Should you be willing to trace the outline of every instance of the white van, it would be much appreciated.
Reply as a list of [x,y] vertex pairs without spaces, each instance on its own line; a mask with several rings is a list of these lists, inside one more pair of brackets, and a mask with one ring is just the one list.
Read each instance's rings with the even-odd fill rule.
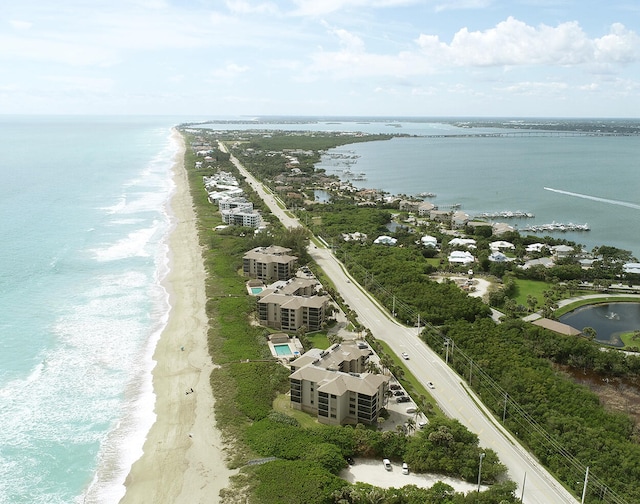
[[406,409],[406,413],[411,414],[417,413],[415,412],[417,411],[416,407],[409,407]]

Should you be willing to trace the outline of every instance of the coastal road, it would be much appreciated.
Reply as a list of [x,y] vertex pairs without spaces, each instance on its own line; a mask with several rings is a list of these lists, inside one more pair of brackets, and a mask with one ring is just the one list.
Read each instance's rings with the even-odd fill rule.
[[[366,292],[348,273],[329,248],[310,245],[309,252],[317,264],[334,283],[336,288],[350,308],[356,312],[360,323],[371,331],[374,337],[383,341],[397,354],[408,352],[410,359],[403,362],[409,371],[424,385],[430,381],[436,386],[430,392],[442,410],[451,418],[457,419],[471,431],[478,435],[481,446],[493,449],[507,469],[511,480],[518,484],[517,496],[523,496],[522,502],[526,504],[574,504],[578,501],[567,491],[498,423],[473,392],[467,388],[460,377],[432,350],[419,337],[419,329],[404,326],[391,317],[387,310],[370,297]],[[295,228],[301,225],[296,219],[287,214],[272,195],[238,161],[235,157],[231,156],[231,160],[248,182],[286,227]]]

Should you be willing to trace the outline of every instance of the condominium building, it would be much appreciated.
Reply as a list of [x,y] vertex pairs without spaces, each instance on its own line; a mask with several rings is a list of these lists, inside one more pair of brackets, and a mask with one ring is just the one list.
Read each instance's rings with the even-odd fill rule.
[[258,247],[246,253],[243,258],[243,273],[248,276],[253,278],[257,278],[266,282],[271,282],[279,280],[287,280],[294,275],[297,257],[290,255],[291,249],[273,245],[268,247]]
[[322,295],[304,296],[285,294],[268,289],[258,295],[257,308],[258,318],[261,325],[289,332],[294,332],[304,325],[310,331],[320,330],[326,319],[326,313],[330,300],[328,296]]
[[327,351],[312,349],[291,363],[291,372],[290,379],[292,407],[316,415],[320,423],[338,425],[361,423],[375,425],[384,403],[385,393],[388,387],[389,377],[384,375],[365,372],[369,349],[360,349],[353,343],[335,344]]

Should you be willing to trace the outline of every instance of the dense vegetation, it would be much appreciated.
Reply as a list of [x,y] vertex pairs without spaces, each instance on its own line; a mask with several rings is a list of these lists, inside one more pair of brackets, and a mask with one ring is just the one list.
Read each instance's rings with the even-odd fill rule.
[[[416,503],[516,502],[513,492],[515,485],[509,482],[496,484],[478,496],[456,493],[449,485],[439,484],[428,490],[412,487],[384,490],[366,485],[350,485],[336,475],[346,465],[345,456],[389,457],[395,460],[408,460],[416,468],[474,479],[478,473],[478,439],[456,422],[434,419],[435,434],[428,428],[415,437],[398,432],[383,433],[373,429],[318,426],[312,429],[301,428],[293,418],[273,412],[273,401],[278,394],[288,390],[288,370],[273,360],[266,344],[267,329],[250,324],[255,306],[245,287],[246,279],[240,275],[243,253],[258,245],[278,244],[292,248],[303,264],[307,259],[306,250],[307,238],[305,230],[286,231],[276,225],[267,233],[254,234],[250,229],[230,228],[220,231],[213,230],[221,222],[215,208],[210,205],[202,184],[202,177],[218,169],[235,172],[227,157],[217,150],[212,156],[216,160],[211,167],[195,170],[195,154],[188,148],[185,157],[208,277],[207,284],[207,313],[210,321],[209,348],[216,367],[211,376],[211,384],[216,400],[216,419],[225,436],[233,466],[240,467],[252,459],[274,456],[278,459],[263,464],[246,466],[223,497],[226,502],[295,503],[371,502],[372,495],[382,496],[377,502]],[[492,483],[505,472],[492,450],[481,450],[487,453],[483,466],[483,483]],[[192,135],[186,135],[187,141],[193,140]]]
[[[576,492],[575,482],[584,478],[584,468],[589,464],[593,476],[587,502],[595,501],[606,493],[604,485],[632,503],[640,498],[635,483],[640,475],[640,450],[636,428],[626,415],[607,413],[593,394],[556,371],[552,365],[561,364],[585,371],[592,370],[606,377],[640,377],[640,359],[615,351],[603,351],[587,339],[563,336],[525,323],[514,317],[499,326],[488,318],[488,306],[468,297],[453,283],[435,283],[428,277],[436,268],[414,243],[415,234],[412,240],[405,240],[402,247],[375,246],[369,241],[356,244],[337,241],[337,253],[357,278],[391,310],[393,305],[400,320],[416,321],[416,316],[438,327],[425,331],[425,338],[431,346],[445,356],[447,338],[455,342],[455,350],[450,357],[456,370],[473,385],[500,419],[504,413],[505,395],[509,406],[506,424],[544,463]],[[575,278],[577,270],[583,275],[581,268],[567,262],[549,270],[517,274],[506,269],[502,273],[501,306],[510,307],[511,316],[518,315],[518,307],[511,296],[517,296],[518,277],[533,277],[541,281],[548,280],[543,308],[553,309],[559,299],[578,291],[579,283]],[[615,275],[621,259],[628,260],[628,255],[616,249],[601,248],[599,266],[591,275]],[[360,230],[353,220],[343,219],[348,223],[341,228],[334,222],[326,229],[333,235]],[[624,470],[612,460],[622,456]],[[563,284],[558,282],[558,276],[568,280]],[[322,214],[332,213],[328,207]]]
[[[640,476],[640,460],[636,428],[625,415],[606,413],[595,396],[557,372],[553,366],[559,364],[597,371],[604,376],[638,377],[638,359],[615,352],[603,352],[586,339],[566,337],[525,324],[514,318],[499,326],[487,319],[487,307],[468,298],[451,285],[440,286],[426,278],[434,269],[449,271],[453,268],[442,260],[450,237],[434,226],[423,228],[442,242],[441,258],[414,245],[418,235],[405,228],[391,233],[384,227],[395,207],[377,203],[374,208],[364,209],[342,204],[307,206],[304,211],[313,231],[332,245],[356,277],[402,319],[415,321],[417,314],[439,327],[424,332],[425,339],[438,351],[447,352],[446,341],[456,342],[450,356],[454,366],[474,387],[511,430],[576,493],[586,465],[592,470],[586,502],[638,502],[640,497],[635,485]],[[580,281],[591,281],[595,287],[607,289],[620,274],[620,262],[631,258],[627,252],[605,246],[593,251],[596,260],[589,271],[576,266],[577,257],[570,257],[550,269],[538,267],[526,271],[488,261],[488,242],[493,239],[486,229],[465,230],[478,240],[478,268],[503,280],[501,296],[494,296],[495,305],[509,310],[511,316],[537,307],[533,299],[516,303],[519,281],[547,282],[544,308],[552,312],[559,297],[577,291]],[[227,432],[237,433],[241,446],[238,464],[252,453],[264,455],[264,444],[248,441],[246,428],[269,417],[270,397],[286,386],[285,377],[263,385],[262,406],[243,403],[241,389],[251,390],[250,373],[231,373],[223,366],[211,380],[217,397],[226,397],[217,416],[229,419]],[[264,353],[264,335],[247,324],[245,318],[252,308],[232,298],[212,302],[220,294],[214,288],[210,298],[212,323],[211,346],[216,362],[245,352],[240,347],[246,344],[256,356]],[[222,292],[242,291],[242,280],[233,272],[238,270],[241,252],[250,248],[250,241],[237,230],[224,237],[210,233],[215,218],[198,190],[200,173],[191,173],[195,201],[200,197],[202,232],[207,247],[212,275],[221,275]],[[326,470],[317,479],[333,489],[336,482],[326,464],[337,452],[325,446],[309,451],[320,454],[325,464],[284,460],[248,470],[244,483],[264,502],[280,502],[273,480],[289,464],[296,465],[296,475],[302,466],[308,474]],[[362,485],[338,487],[333,498],[348,502],[370,502],[372,497],[381,502],[465,502],[461,496],[451,497],[448,489],[439,487],[427,491],[406,488],[399,498],[394,490],[381,490]],[[372,235],[383,233],[398,237],[398,248],[372,247],[370,238],[364,243],[342,243],[341,234],[359,231]],[[514,235],[500,238],[515,242],[514,257],[521,258],[526,245],[541,240],[549,245],[563,243],[562,240]],[[227,339],[226,329],[244,326],[240,333]],[[309,494],[330,503],[331,497],[309,489]],[[270,176],[277,176],[277,164],[282,172],[286,163],[278,160]],[[277,373],[278,366],[262,363]],[[491,491],[506,490],[495,484]],[[256,368],[254,376],[266,370]],[[501,502],[497,499],[477,502]],[[487,491],[480,498],[490,498]]]

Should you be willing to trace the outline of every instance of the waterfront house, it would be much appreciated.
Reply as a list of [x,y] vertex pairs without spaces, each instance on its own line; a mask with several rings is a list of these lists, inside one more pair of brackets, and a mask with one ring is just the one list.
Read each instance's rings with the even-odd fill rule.
[[500,241],[495,241],[490,243],[489,246],[490,250],[496,252],[504,250],[515,250],[515,245],[509,242],[502,240],[498,240]]
[[557,259],[568,257],[575,252],[573,247],[566,245],[557,245],[559,246],[555,246],[551,247],[552,252]]

